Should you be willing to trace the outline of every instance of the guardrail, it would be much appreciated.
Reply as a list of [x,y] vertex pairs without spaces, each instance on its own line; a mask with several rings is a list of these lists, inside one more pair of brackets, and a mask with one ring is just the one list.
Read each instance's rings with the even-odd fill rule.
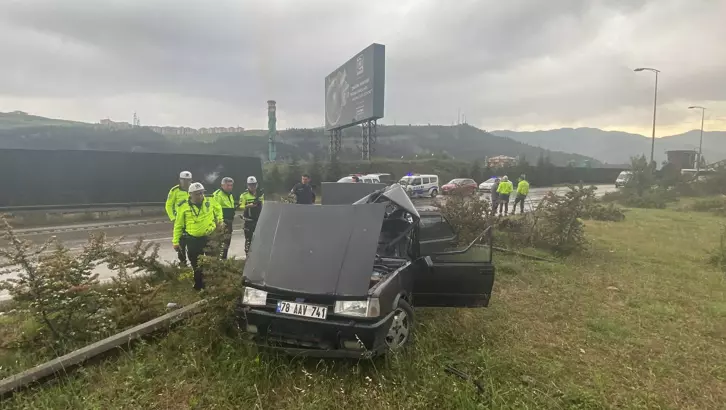
[[137,202],[133,203],[107,203],[85,204],[73,204],[51,205],[34,205],[10,206],[0,207],[0,213],[5,212],[30,211],[43,211],[60,210],[83,209],[99,209],[122,208],[149,207],[162,207],[166,204],[163,202]]

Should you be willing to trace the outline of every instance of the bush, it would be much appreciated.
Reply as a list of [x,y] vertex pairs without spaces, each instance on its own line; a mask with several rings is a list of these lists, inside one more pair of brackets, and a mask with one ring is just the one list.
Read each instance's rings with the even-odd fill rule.
[[726,215],[726,196],[722,196],[714,198],[709,198],[698,200],[689,207],[689,209],[700,212],[712,212],[718,215]]
[[586,187],[581,186],[569,186],[569,191],[563,196],[559,196],[552,192],[548,193],[543,199],[538,211],[542,213],[539,224],[534,227],[533,235],[534,243],[537,247],[546,248],[556,253],[567,254],[581,250],[587,244],[582,219],[594,200],[594,193],[595,187]]
[[603,221],[612,221],[617,222],[625,220],[625,215],[620,208],[611,203],[606,205],[598,203],[592,203],[584,210],[583,219],[587,219]]
[[461,244],[469,244],[487,228],[492,224],[491,207],[489,201],[478,195],[470,196],[459,194],[455,194],[447,197],[445,203],[437,202],[436,206],[452,225],[458,234],[458,239]]
[[627,194],[627,191],[624,191],[624,195],[620,202],[624,206],[636,208],[651,208],[662,209],[666,207],[668,203],[677,201],[678,200],[676,191],[671,190],[667,190],[659,188],[653,188],[650,190],[645,192],[640,195]]
[[[5,266],[18,266],[17,277],[0,280],[0,289],[7,290],[21,311],[33,317],[40,326],[38,334],[32,336],[49,342],[53,346],[68,342],[93,340],[112,331],[148,318],[150,302],[156,294],[158,288],[142,278],[132,278],[127,271],[133,268],[135,272],[158,273],[162,270],[156,257],[158,245],[144,245],[141,241],[130,252],[121,252],[116,249],[116,243],[107,243],[104,235],[92,235],[79,253],[73,253],[54,238],[39,246],[18,237],[8,222],[3,218],[4,232],[2,236],[8,243],[7,248],[0,248],[0,257],[6,261]],[[102,286],[94,269],[103,263],[120,273],[109,286]]]

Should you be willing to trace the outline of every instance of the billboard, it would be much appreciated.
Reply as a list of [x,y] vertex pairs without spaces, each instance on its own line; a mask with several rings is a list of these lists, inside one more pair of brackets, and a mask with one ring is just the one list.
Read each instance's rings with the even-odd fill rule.
[[343,128],[369,120],[382,118],[384,114],[385,58],[385,45],[373,43],[348,61],[325,78],[325,126],[326,130]]

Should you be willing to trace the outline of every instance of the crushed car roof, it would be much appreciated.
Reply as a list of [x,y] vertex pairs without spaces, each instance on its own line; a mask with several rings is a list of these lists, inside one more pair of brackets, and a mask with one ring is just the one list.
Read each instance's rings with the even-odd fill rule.
[[385,188],[374,192],[366,196],[355,202],[355,204],[376,203],[384,203],[387,201],[391,201],[409,213],[418,220],[420,216],[416,208],[407,194],[400,184],[393,184]]
[[367,294],[385,211],[385,204],[333,205],[301,205],[269,202],[265,204],[260,216],[243,273],[246,279],[255,285],[310,294],[320,294],[344,296],[363,296]]

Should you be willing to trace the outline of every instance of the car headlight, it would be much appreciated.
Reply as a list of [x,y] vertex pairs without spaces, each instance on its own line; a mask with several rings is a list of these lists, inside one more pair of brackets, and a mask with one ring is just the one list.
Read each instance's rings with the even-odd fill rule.
[[244,287],[244,293],[242,303],[247,305],[256,306],[262,306],[266,305],[267,296],[267,292],[257,289],[249,287]]
[[376,317],[380,315],[380,306],[378,298],[371,298],[366,300],[346,301],[336,301],[334,308],[334,314],[358,317]]

